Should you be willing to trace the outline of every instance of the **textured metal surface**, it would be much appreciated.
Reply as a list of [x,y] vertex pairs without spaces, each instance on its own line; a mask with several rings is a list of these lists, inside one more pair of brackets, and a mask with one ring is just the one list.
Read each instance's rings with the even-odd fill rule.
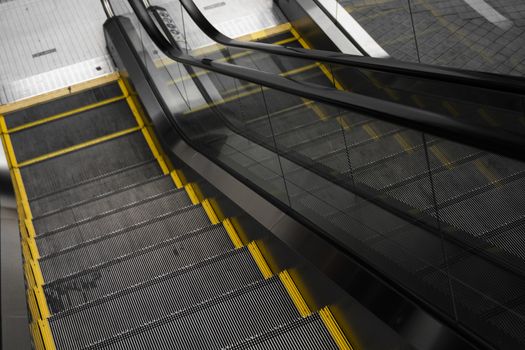
[[94,349],[151,348],[160,349],[171,349],[175,343],[182,348],[188,348],[207,349],[220,348],[247,338],[282,324],[288,323],[300,316],[283,286],[278,278],[273,278],[225,295],[148,325],[127,332],[112,339],[88,348]]
[[7,127],[12,128],[19,126],[55,115],[66,112],[114,97],[121,96],[122,92],[118,84],[114,83],[105,86],[99,87],[86,91],[41,104],[30,107],[25,109],[10,113],[4,115]]
[[57,151],[101,137],[136,126],[137,124],[126,101],[123,100],[116,102],[64,118],[10,134],[12,142],[18,162],[22,162],[43,155]]
[[191,202],[184,190],[176,190],[152,197],[144,199],[126,208],[115,208],[108,212],[75,223],[52,231],[37,233],[36,242],[38,248],[41,256],[44,256],[62,251],[62,250],[69,249],[83,243],[94,240],[138,224],[146,220],[190,206]]
[[[213,226],[213,227],[164,241],[158,244],[103,262],[98,265],[67,277],[45,285],[44,290],[51,313],[58,313],[83,304],[131,287],[162,275],[199,262],[206,259],[226,252],[235,248],[223,226]],[[143,235],[139,240],[131,241],[131,243],[143,240]]]
[[112,193],[143,182],[163,174],[156,159],[152,159],[144,162],[139,162],[95,178],[90,179],[84,182],[78,183],[58,191],[39,197],[35,197],[30,200],[30,205],[33,216],[37,218],[44,215],[53,213],[67,207],[107,195]]
[[[0,103],[6,103],[51,91],[114,72],[114,66],[106,50],[102,27],[106,18],[98,0],[45,1],[19,0],[0,4],[0,30],[3,39],[0,43]],[[47,52],[51,53],[38,55]]]
[[283,325],[270,331],[238,344],[223,348],[229,350],[254,349],[264,350],[266,349],[313,350],[335,350],[339,349],[327,330],[318,314],[317,314],[298,320],[286,325]]
[[153,156],[140,131],[131,134],[54,158],[21,168],[21,172],[29,199],[53,193],[75,185],[118,170],[143,161],[150,160]]
[[36,232],[49,232],[75,223],[110,211],[116,208],[121,208],[130,206],[144,199],[156,196],[176,188],[170,176],[163,176],[149,180],[131,187],[127,187],[121,190],[102,197],[99,197],[87,202],[61,210],[52,214],[33,219],[33,224],[35,228]]
[[199,304],[215,297],[258,281],[263,279],[248,250],[245,248],[238,251],[234,251],[199,263],[190,267],[157,277],[147,282],[79,307],[56,315],[50,319],[50,325],[54,335],[55,343],[58,349],[72,348],[79,349],[91,344],[113,337],[128,330],[142,326]]
[[158,217],[153,217],[137,225],[108,234],[95,240],[86,242],[44,257],[39,261],[45,282],[49,282],[101,265],[118,258],[132,254],[136,251],[149,248],[168,240],[205,228],[210,225],[201,207],[197,206],[183,211],[170,212]]

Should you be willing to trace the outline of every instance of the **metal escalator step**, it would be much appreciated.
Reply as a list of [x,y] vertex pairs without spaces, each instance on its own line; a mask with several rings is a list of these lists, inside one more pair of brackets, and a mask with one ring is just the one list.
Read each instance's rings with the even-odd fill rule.
[[120,210],[116,209],[106,214],[94,217],[78,223],[61,228],[57,230],[38,234],[35,239],[40,255],[45,256],[112,233],[135,225],[152,218],[186,207],[192,206],[190,199],[184,190],[175,190],[164,194],[144,200],[129,207]]
[[171,239],[209,227],[210,223],[201,206],[193,206],[156,217],[134,226],[105,235],[97,239],[80,244],[42,258],[39,261],[45,283],[72,275],[103,264],[115,259],[132,254],[137,251],[149,248]]
[[5,119],[7,127],[10,129],[42,119],[76,109],[111,98],[123,95],[122,91],[116,82],[76,94],[68,96],[34,106],[18,111],[6,114]]
[[162,171],[156,159],[150,159],[150,160],[129,166],[89,180],[82,183],[76,184],[71,187],[39,197],[34,198],[29,201],[33,217],[36,218],[59,211],[66,207],[80,204],[98,197],[104,196],[123,189],[162,175]]
[[[202,230],[197,231],[178,237],[167,240],[161,243],[106,262],[100,265],[44,285],[44,291],[51,314],[58,313],[120,291],[153,278],[199,262],[206,259],[235,249],[223,225],[214,225]],[[156,231],[149,231],[153,236]]]
[[48,215],[33,219],[33,224],[35,228],[36,232],[49,232],[87,219],[115,209],[129,206],[140,201],[175,189],[175,185],[170,176],[161,176],[149,180],[145,182],[101,198],[94,199],[76,206],[66,208],[58,212]]
[[15,132],[10,134],[17,161],[20,163],[37,157],[57,151],[79,144],[137,126],[137,123],[125,99],[116,102],[96,108],[65,118],[60,119],[33,127]]
[[146,324],[151,323],[216,297],[264,279],[261,273],[247,248],[241,248],[201,262],[189,267],[178,270],[162,276],[158,276],[146,282],[73,309],[52,316],[49,320],[57,349],[63,349],[70,348],[79,349],[118,335]]
[[264,350],[268,349],[307,350],[338,350],[339,348],[326,328],[323,322],[318,314],[314,314],[308,317],[296,320],[286,325],[280,326],[260,335],[237,344],[225,347],[224,350],[239,350],[243,349]]
[[152,154],[141,132],[136,132],[120,137],[37,163],[20,168],[23,181],[29,199],[53,193],[72,186],[135,164],[152,159]]
[[85,349],[173,349],[175,343],[177,348],[186,349],[218,349],[228,345],[256,335],[299,318],[300,316],[279,278],[273,277],[221,296],[217,298],[172,315],[163,319],[128,331]]

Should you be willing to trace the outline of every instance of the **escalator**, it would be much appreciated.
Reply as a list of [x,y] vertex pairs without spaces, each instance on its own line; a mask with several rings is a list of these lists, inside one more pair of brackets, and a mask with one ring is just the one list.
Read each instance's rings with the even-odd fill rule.
[[[33,340],[36,349],[220,349],[354,349],[357,341],[345,333],[328,305],[312,309],[288,269],[274,270],[257,240],[246,239],[241,226],[198,186],[174,158],[168,134],[159,124],[138,81],[131,73],[129,79],[116,75],[74,87],[75,93],[49,97],[47,101],[7,112],[0,118],[3,144],[7,154],[18,203]],[[314,226],[326,225],[324,234],[342,232],[351,248],[375,262],[373,268],[424,300],[446,310],[452,298],[458,328],[472,326],[476,331],[494,328],[486,335],[491,346],[523,344],[521,313],[525,291],[521,236],[524,212],[523,163],[472,145],[422,132],[359,108],[353,109],[322,99],[323,94],[347,89],[407,106],[426,105],[431,113],[457,111],[459,117],[470,114],[473,99],[454,103],[433,92],[416,95],[403,84],[397,91],[381,73],[354,72],[353,79],[367,82],[350,88],[339,68],[314,60],[270,56],[256,50],[233,52],[218,45],[200,49],[201,61],[233,64],[299,83],[319,93],[319,100],[255,82],[257,75],[250,81],[168,59],[155,50],[142,69],[153,76],[144,79],[160,101],[168,89],[180,93],[176,106],[161,106],[176,115],[170,126],[181,138],[233,174],[240,174],[253,188],[303,216]],[[259,42],[305,49],[308,45],[288,23],[253,37]],[[518,108],[510,108],[503,129],[522,130],[513,121]],[[114,21],[112,30],[127,33],[134,41],[130,23]],[[489,116],[473,123],[482,127],[494,122],[493,113],[477,112]],[[188,99],[189,86],[205,96],[195,102]],[[107,33],[110,50],[116,50],[113,35]],[[496,108],[499,101],[490,101],[488,108]],[[497,343],[504,333],[510,338]]]

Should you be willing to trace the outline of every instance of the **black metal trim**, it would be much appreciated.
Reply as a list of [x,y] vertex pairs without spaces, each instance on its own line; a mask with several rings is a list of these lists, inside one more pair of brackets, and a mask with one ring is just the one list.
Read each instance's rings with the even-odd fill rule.
[[525,79],[520,77],[504,76],[495,74],[421,64],[417,64],[389,59],[356,56],[337,52],[290,47],[257,42],[246,42],[233,39],[223,34],[211,24],[192,0],[179,0],[193,20],[205,34],[213,40],[224,45],[269,53],[277,55],[293,57],[352,67],[364,68],[379,71],[400,74],[446,82],[456,83],[515,93],[525,93]]
[[136,15],[144,28],[153,41],[166,56],[178,62],[211,71],[312,100],[340,107],[344,109],[357,111],[373,116],[377,119],[396,124],[412,129],[431,134],[498,154],[520,160],[525,160],[525,139],[521,136],[504,130],[494,131],[447,117],[439,114],[367,96],[336,90],[302,82],[298,82],[276,75],[227,63],[217,62],[207,58],[199,59],[184,53],[170,43],[158,28],[141,0],[128,0]]

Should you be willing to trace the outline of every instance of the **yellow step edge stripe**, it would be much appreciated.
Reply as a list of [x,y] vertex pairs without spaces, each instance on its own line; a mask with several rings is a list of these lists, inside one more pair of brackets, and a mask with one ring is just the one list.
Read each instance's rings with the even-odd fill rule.
[[432,146],[429,148],[431,152],[448,170],[452,169],[453,167],[452,163],[448,158],[438,146]]
[[372,126],[366,124],[362,126],[362,127],[372,139],[376,141],[379,140],[380,136]]
[[177,170],[174,170],[170,172],[170,175],[175,184],[178,189],[182,189],[184,186],[181,178]]
[[25,219],[24,222],[24,226],[25,226],[28,237],[28,238],[32,238],[36,237],[36,230],[35,232],[34,226],[31,220],[29,219]]
[[332,313],[327,306],[325,307],[318,312],[325,326],[328,330],[340,350],[354,350],[351,344],[347,338],[344,334]]
[[292,300],[299,312],[302,317],[306,317],[312,314],[312,313],[291,277],[287,270],[280,272],[279,277],[281,281],[285,287]]
[[41,332],[44,344],[46,350],[54,350],[56,349],[51,330],[49,323],[47,319],[43,319],[45,320],[38,320],[38,324],[40,331]]
[[31,268],[30,270],[34,279],[36,286],[35,284],[36,287],[44,285],[44,281],[42,273],[39,265],[36,259],[34,259],[29,261],[29,265]]
[[78,93],[111,83],[119,79],[119,73],[113,73],[97,78],[76,84],[47,93],[39,95],[4,105],[0,105],[0,114],[4,114],[9,113],[43,103],[70,95]]
[[273,272],[271,270],[267,262],[263,256],[255,242],[251,241],[247,246],[252,256],[256,263],[264,278],[267,279],[271,278],[273,276]]
[[79,108],[42,119],[16,127],[7,130],[8,133],[13,133],[35,127],[43,124],[73,116],[78,114],[110,104],[125,99],[125,96],[118,96],[113,98],[108,99]]
[[200,203],[200,202],[197,196],[196,192],[193,187],[193,184],[189,183],[191,184],[186,184],[184,187],[192,203],[192,204],[196,205]]
[[500,186],[501,184],[500,180],[496,175],[482,160],[478,159],[474,161],[474,163],[479,172],[485,176],[490,182],[492,184],[496,186]]
[[41,319],[47,319],[50,315],[50,314],[45,296],[44,291],[41,285],[38,285],[33,289],[35,294],[38,306],[40,311]]
[[161,154],[154,141],[152,132],[147,127],[143,127],[142,129],[142,133],[152,153],[157,160],[162,170],[164,175],[168,175],[169,173],[169,168],[162,154]]
[[204,199],[201,204],[202,204],[203,207],[212,224],[215,225],[220,223],[220,221],[211,204],[209,200],[210,199]]
[[101,137],[82,143],[66,148],[37,157],[23,162],[18,164],[19,167],[23,167],[31,165],[39,162],[57,157],[63,155],[91,146],[107,141],[129,134],[140,130],[141,128],[137,126],[108,135]]
[[[2,139],[4,147],[4,149],[6,152],[8,164],[10,168],[17,168],[19,165],[16,158],[13,146],[11,140],[10,136],[7,132],[2,134]],[[0,123],[5,125],[4,119],[0,119]]]
[[31,323],[30,327],[34,345],[35,349],[36,350],[45,350],[44,344],[43,342],[43,338],[37,321],[35,319],[35,321]]
[[409,153],[413,153],[413,147],[408,140],[399,133],[397,133],[394,135],[394,139],[398,142],[405,152]]
[[460,116],[460,112],[449,102],[448,101],[444,101],[443,100],[442,105],[451,115],[455,117],[459,117]]
[[[28,198],[24,183],[23,182],[21,174],[20,169],[17,168],[12,170],[12,176],[13,174],[15,184],[17,188],[19,194],[23,212],[26,219],[31,220],[32,218],[32,213],[30,207]],[[28,231],[28,234],[32,233]]]
[[231,219],[227,218],[223,221],[223,225],[225,228],[235,248],[240,248],[244,246],[240,238],[231,221]]
[[28,246],[30,254],[31,254],[31,258],[36,261],[37,260],[41,257],[40,256],[37,248],[35,239],[31,237],[30,237],[26,239],[26,242]]
[[33,293],[34,289],[32,288],[28,288],[26,292],[26,297],[28,306],[31,316],[32,320],[39,320],[41,316],[38,307],[35,294]]

